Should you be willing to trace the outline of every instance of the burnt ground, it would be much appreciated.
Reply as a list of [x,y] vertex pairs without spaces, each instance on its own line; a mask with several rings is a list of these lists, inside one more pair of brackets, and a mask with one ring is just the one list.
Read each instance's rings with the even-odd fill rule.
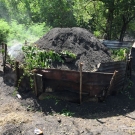
[[56,52],[60,53],[63,51],[68,51],[73,53],[77,55],[76,59],[71,62],[66,62],[62,63],[56,62],[51,65],[51,68],[63,69],[70,70],[79,70],[79,64],[83,62],[83,68],[82,66],[83,71],[91,71],[101,62],[107,62],[112,61],[111,58],[109,50],[102,44],[101,43],[92,33],[87,30],[83,28],[75,27],[71,28],[54,28],[37,41],[34,43],[39,47],[37,48],[48,50],[52,50]]
[[[64,101],[49,97],[41,101],[37,99],[32,91],[24,90],[20,92],[16,92],[14,87],[12,83],[6,81],[8,78],[8,76],[3,74],[2,67],[0,67],[0,126],[0,135],[34,135],[34,128],[38,128],[42,130],[44,135],[103,135],[135,135],[135,83],[134,85],[135,79],[135,59],[133,59],[133,67],[132,78],[133,86],[127,85],[130,86],[126,88],[116,96],[109,96],[105,101],[101,103],[93,102],[85,102],[81,104],[81,105],[65,101]],[[19,93],[22,97],[21,99],[17,98],[16,93]],[[0,56],[0,62],[2,59]]]

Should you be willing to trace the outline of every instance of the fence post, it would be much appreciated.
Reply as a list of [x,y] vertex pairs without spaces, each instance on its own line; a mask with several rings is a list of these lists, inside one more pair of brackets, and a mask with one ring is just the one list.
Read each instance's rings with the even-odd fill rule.
[[7,44],[3,44],[2,46],[2,50],[4,50],[3,54],[2,52],[3,58],[3,71],[5,74],[6,65],[6,61],[7,49]]
[[39,94],[39,93],[43,93],[43,85],[42,76],[43,75],[39,74],[34,73],[34,87],[36,96],[40,95]]
[[16,61],[15,64],[15,71],[16,75],[15,86],[16,88],[18,86],[18,82],[20,78],[19,71],[19,62]]
[[105,98],[109,95],[113,85],[114,85],[115,81],[114,83],[115,79],[115,78],[118,73],[118,72],[119,71],[115,70],[110,82],[110,85],[106,94]]
[[129,64],[130,68],[129,66],[130,74],[130,78],[131,80],[132,72],[132,56],[130,56],[130,66]]
[[82,102],[82,69],[83,63],[80,63],[80,105]]

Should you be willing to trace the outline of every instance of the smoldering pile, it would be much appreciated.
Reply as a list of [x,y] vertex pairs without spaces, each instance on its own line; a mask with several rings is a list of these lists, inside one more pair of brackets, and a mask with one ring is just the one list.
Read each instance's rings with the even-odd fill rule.
[[68,51],[76,54],[76,59],[70,62],[63,62],[65,63],[56,62],[52,63],[51,68],[63,69],[68,70],[74,70],[78,71],[79,69],[79,64],[82,63],[83,63],[83,71],[92,71],[99,63],[104,62],[108,62],[112,61],[111,58],[108,48],[105,47],[99,40],[94,37],[92,33],[91,33],[85,29],[77,27],[72,27],[74,28],[54,28],[49,32],[37,41],[34,43],[41,49],[50,50],[54,50],[54,51],[59,53],[62,51]]

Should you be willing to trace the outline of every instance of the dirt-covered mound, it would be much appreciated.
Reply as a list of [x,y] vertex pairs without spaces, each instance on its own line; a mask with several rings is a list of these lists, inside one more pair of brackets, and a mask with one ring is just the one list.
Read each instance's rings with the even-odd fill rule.
[[92,71],[98,63],[103,62],[107,62],[111,61],[111,57],[110,57],[108,49],[97,39],[93,36],[93,34],[88,31],[87,30],[82,28],[75,27],[73,28],[54,28],[40,39],[34,43],[41,49],[49,50],[53,50],[57,52],[66,51],[68,51],[76,54],[77,56],[76,60],[73,61],[68,63],[69,62],[61,63],[53,63],[52,68],[64,69],[73,70],[79,70],[79,63],[83,62],[83,71]]

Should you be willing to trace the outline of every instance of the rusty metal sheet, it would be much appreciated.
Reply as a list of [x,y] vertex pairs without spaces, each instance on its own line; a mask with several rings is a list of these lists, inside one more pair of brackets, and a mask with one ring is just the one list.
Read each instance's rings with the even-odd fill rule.
[[[82,72],[82,93],[88,94],[89,97],[99,97],[103,95],[103,93],[108,91],[109,88],[109,93],[107,94],[110,94],[115,91],[118,91],[123,88],[124,82],[125,81],[126,67],[127,63],[124,61],[117,61],[115,62],[102,63],[98,65],[97,70],[96,72]],[[69,91],[77,93],[79,93],[80,89],[80,72],[78,71],[74,71],[55,69],[47,69],[43,70],[40,70],[36,73],[38,73],[42,74],[44,79],[45,79],[45,89],[50,88],[51,88],[52,92],[65,91]],[[118,71],[116,75],[114,75],[114,73],[116,70]],[[113,74],[114,76],[113,81],[112,78]],[[110,86],[110,82],[112,83]]]
[[66,80],[64,81],[68,80],[67,81],[69,80],[73,82],[77,82],[75,83],[79,82],[79,72],[75,71],[64,70],[56,69],[46,69],[44,70],[39,70],[35,73],[38,73],[42,74],[44,78],[49,79],[62,80]]
[[[80,72],[76,71],[63,70],[57,69],[46,69],[42,70],[38,70],[37,73],[43,74],[44,84],[45,91],[54,92],[62,91],[66,90],[74,92],[79,93],[80,89]],[[112,78],[113,74],[113,73],[95,72],[82,72],[82,93],[86,93],[90,96],[88,97],[97,97],[102,95],[105,89],[106,91],[108,87],[109,87],[111,78]]]
[[[75,82],[76,83],[80,81],[80,73],[77,71],[62,70],[58,69],[54,70],[56,69],[47,69],[43,70],[38,70],[36,73],[42,74],[44,78],[49,79],[62,80]],[[105,73],[97,72],[99,73],[95,72],[82,72],[83,82],[87,82],[86,83],[90,81],[93,82],[97,81],[98,82],[102,81],[104,79],[106,81],[114,74],[112,73]]]

